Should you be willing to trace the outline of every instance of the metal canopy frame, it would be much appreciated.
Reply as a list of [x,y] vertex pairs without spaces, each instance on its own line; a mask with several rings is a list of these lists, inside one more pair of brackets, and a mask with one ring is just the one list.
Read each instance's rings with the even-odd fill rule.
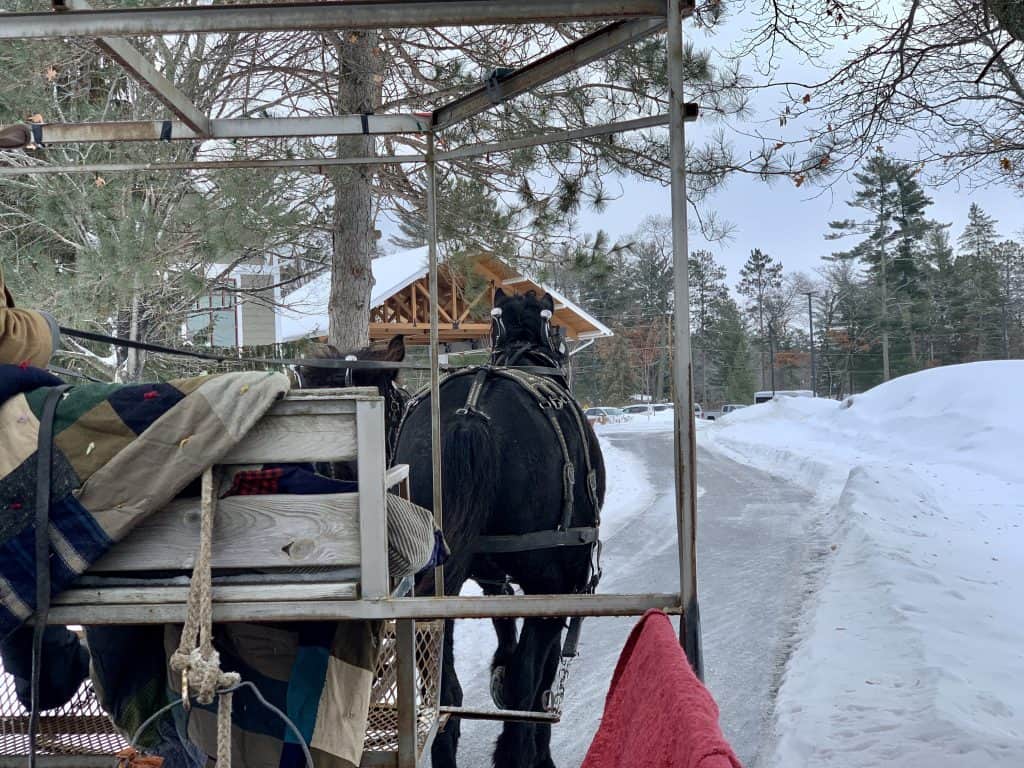
[[[58,173],[242,168],[321,169],[337,165],[423,163],[427,174],[426,197],[430,287],[435,298],[438,284],[436,164],[524,147],[668,125],[670,131],[674,285],[676,299],[673,370],[675,414],[676,502],[681,592],[657,597],[658,606],[680,615],[680,640],[698,676],[703,673],[696,571],[696,459],[690,338],[685,145],[685,122],[696,118],[697,106],[683,103],[683,19],[693,13],[692,0],[518,0],[506,3],[489,0],[361,0],[294,4],[170,7],[123,10],[90,10],[86,0],[52,0],[56,13],[3,14],[0,39],[92,38],[172,111],[176,120],[33,126],[37,143],[135,141],[405,133],[426,135],[426,153],[377,157],[241,160],[170,163],[0,167],[0,176]],[[211,120],[131,45],[121,39],[126,36],[215,32],[324,30],[342,28],[433,27],[467,25],[548,23],[604,19],[613,22],[571,44],[434,110],[430,115],[344,115],[331,117]],[[436,133],[666,28],[670,99],[670,113],[575,130],[561,130],[490,144],[469,145],[444,152],[434,151]],[[394,612],[421,617],[469,615],[549,615],[568,608],[569,597],[512,597],[473,602],[478,614],[461,598],[418,597],[415,610],[394,607]],[[437,301],[433,301],[431,323],[431,390],[435,513],[440,523],[440,437]],[[572,611],[587,615],[626,615],[642,613],[652,606],[651,595],[603,595],[577,599]]]

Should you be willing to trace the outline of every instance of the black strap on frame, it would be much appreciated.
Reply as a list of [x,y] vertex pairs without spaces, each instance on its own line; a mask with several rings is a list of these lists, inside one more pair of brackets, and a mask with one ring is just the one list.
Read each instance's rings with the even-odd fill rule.
[[51,596],[50,541],[49,532],[52,480],[53,432],[57,404],[70,385],[62,385],[49,390],[44,401],[37,444],[37,469],[35,525],[36,611],[33,632],[31,682],[31,708],[29,724],[29,738],[30,744],[29,767],[35,768],[40,709],[40,688],[43,636],[45,631]]

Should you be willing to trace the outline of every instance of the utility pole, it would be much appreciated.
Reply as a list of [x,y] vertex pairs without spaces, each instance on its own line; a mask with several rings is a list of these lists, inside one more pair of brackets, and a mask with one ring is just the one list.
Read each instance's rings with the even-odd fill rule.
[[1004,293],[1002,307],[1002,324],[1004,355],[1004,359],[1010,359],[1009,338],[1008,313],[1008,307],[1010,299],[1011,285],[1011,263],[1012,253],[1007,252],[1005,260],[1005,276]]
[[774,332],[773,323],[769,320],[768,327],[770,359],[770,380],[773,399],[775,395],[775,361],[774,338]]
[[814,295],[812,291],[805,292],[808,300],[809,336],[810,355],[811,375],[811,388],[813,396],[816,397],[816,363],[814,337],[813,317],[812,298]]
[[881,284],[882,315],[881,319],[882,323],[882,343],[883,365],[883,382],[890,381],[889,333],[888,312],[888,296],[886,251],[883,245],[880,250]]

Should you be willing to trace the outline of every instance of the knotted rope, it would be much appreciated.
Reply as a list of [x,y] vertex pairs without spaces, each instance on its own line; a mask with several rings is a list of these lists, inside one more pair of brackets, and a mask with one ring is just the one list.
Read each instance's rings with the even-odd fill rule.
[[171,670],[182,673],[182,705],[188,709],[192,695],[203,705],[211,704],[215,696],[219,696],[217,719],[217,768],[231,768],[231,726],[232,692],[223,690],[235,687],[242,681],[238,673],[221,671],[219,654],[212,645],[212,578],[211,567],[213,524],[216,501],[215,485],[212,468],[207,468],[202,477],[200,544],[194,565],[189,589],[186,619],[178,649],[172,655],[170,661]]

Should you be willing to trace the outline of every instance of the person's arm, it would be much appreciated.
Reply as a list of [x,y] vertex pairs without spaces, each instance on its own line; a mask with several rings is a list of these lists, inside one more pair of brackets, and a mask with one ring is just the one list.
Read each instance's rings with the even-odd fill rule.
[[36,367],[45,368],[59,343],[59,329],[54,319],[47,313],[16,308],[10,292],[5,286],[2,271],[0,267],[0,363],[15,364],[27,363]]

